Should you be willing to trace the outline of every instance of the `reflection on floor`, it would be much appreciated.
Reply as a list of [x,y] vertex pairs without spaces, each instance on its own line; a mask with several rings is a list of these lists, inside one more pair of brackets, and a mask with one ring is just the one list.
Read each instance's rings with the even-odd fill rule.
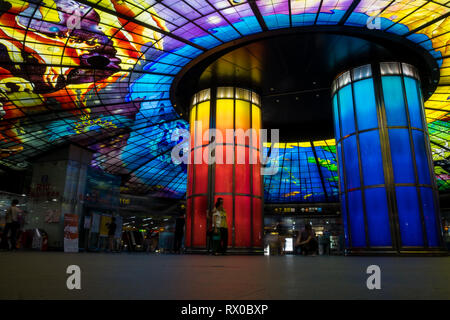
[[[0,252],[0,263],[2,274],[0,285],[0,299],[439,299],[450,299],[450,257],[419,258],[415,257],[358,257],[324,256],[309,257],[295,256],[220,256],[182,255],[113,254],[91,253],[67,254],[58,252]],[[66,285],[66,267],[74,264],[81,267],[81,290],[67,290]],[[368,266],[373,264],[381,266],[381,290],[368,290],[366,284],[368,276],[366,272]]]

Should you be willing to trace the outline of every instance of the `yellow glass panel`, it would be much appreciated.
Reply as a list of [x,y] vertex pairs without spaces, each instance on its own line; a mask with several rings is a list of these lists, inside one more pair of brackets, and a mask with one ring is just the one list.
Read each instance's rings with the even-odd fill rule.
[[311,143],[309,142],[301,142],[300,144],[299,142],[299,147],[311,147]]
[[190,117],[191,133],[192,131],[192,127],[194,124],[196,113],[196,106],[195,106],[191,109],[190,113]]
[[259,148],[260,139],[261,119],[261,111],[259,107],[253,104],[252,107],[252,126],[253,130],[252,141],[252,146],[256,148]]
[[252,128],[253,128],[257,130],[261,129],[261,111],[259,107],[253,104],[252,107]]
[[209,129],[210,107],[210,101],[206,101],[197,105],[198,110],[197,113],[197,124],[196,122],[197,127],[196,132],[195,145],[197,146],[209,143],[209,139],[203,139],[205,131]]
[[217,131],[221,132],[222,136],[218,135],[217,139],[217,143],[222,143],[226,137],[226,129],[233,129],[233,110],[234,104],[233,100],[227,99],[218,99],[216,106],[216,127]]
[[190,148],[192,149],[194,145],[194,138],[195,140],[194,131],[194,125],[196,114],[197,107],[195,106],[191,109],[190,114]]
[[236,125],[236,129],[242,129],[245,131],[250,128],[250,103],[246,101],[238,100],[236,100],[236,119],[235,117]]

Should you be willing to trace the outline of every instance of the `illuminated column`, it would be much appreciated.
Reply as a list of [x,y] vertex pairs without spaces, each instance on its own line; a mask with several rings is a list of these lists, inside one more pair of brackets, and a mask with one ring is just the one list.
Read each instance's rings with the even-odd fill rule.
[[[201,91],[194,96],[190,108],[190,126],[191,130],[190,161],[188,168],[187,211],[185,244],[189,251],[200,251],[206,249],[206,240],[208,227],[211,222],[207,217],[208,210],[212,210],[215,202],[220,197],[224,199],[224,207],[227,213],[228,231],[228,246],[231,251],[254,252],[262,252],[262,238],[263,234],[262,213],[263,194],[262,189],[261,168],[259,159],[261,119],[260,100],[259,95],[249,90],[231,87],[219,87]],[[214,136],[209,129],[216,129],[217,134]],[[215,152],[211,149],[215,145]]]
[[414,67],[404,63],[390,62],[362,66],[340,74],[332,84],[332,96],[340,182],[341,203],[342,207],[346,249],[349,254],[382,252],[403,253],[422,252],[439,252],[443,246],[439,214],[437,188],[434,178],[431,154],[418,73]]

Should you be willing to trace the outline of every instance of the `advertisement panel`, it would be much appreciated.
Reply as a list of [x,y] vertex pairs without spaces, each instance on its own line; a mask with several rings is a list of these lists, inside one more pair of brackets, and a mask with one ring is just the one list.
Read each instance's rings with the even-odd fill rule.
[[100,230],[100,236],[108,236],[108,225],[111,221],[111,216],[102,215],[101,217]]
[[64,252],[78,252],[78,237],[79,239],[78,230],[78,215],[76,214],[66,214],[68,213],[64,214]]

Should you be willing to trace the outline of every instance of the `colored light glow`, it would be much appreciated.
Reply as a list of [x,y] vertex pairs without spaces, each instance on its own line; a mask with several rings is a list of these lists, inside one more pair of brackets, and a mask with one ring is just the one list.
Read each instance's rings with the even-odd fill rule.
[[[172,0],[154,1],[124,1],[110,0],[78,2],[65,0],[48,1],[41,5],[19,0],[4,0],[5,8],[0,15],[2,64],[0,82],[0,164],[19,169],[27,165],[27,159],[68,141],[75,141],[95,151],[93,165],[115,174],[132,173],[124,188],[128,190],[180,198],[186,194],[186,166],[170,164],[171,131],[176,128],[188,128],[187,122],[179,118],[169,99],[169,91],[175,75],[190,61],[205,51],[221,44],[262,30],[248,3],[244,1],[189,1]],[[440,191],[450,190],[449,160],[450,62],[448,51],[450,19],[434,20],[449,12],[449,7],[443,2],[362,0],[344,23],[350,26],[366,28],[367,18],[380,16],[381,31],[404,36],[408,31],[417,30],[408,39],[426,49],[434,56],[440,67],[439,87],[425,104],[436,176]],[[280,0],[276,1],[257,1],[257,5],[269,29],[275,29],[311,25],[337,25],[353,1],[339,0],[313,1],[292,1]],[[69,17],[77,10],[80,14],[79,23],[68,22]],[[23,62],[37,64],[34,70],[23,69]],[[89,114],[91,124],[80,118]],[[315,192],[298,192],[304,196]],[[183,38],[184,42],[170,35]]]
[[[216,146],[214,155],[216,159],[222,155],[224,161],[216,162],[213,167],[204,162],[189,164],[188,191],[187,230],[186,247],[193,248],[206,246],[206,230],[208,222],[206,217],[208,196],[213,197],[215,202],[218,197],[223,198],[227,219],[229,238],[228,244],[240,248],[260,247],[262,242],[262,236],[261,232],[262,224],[261,187],[256,185],[261,183],[261,173],[259,164],[250,164],[249,160],[250,152],[250,139],[248,135],[243,139],[236,138],[236,145],[230,149],[223,145]],[[255,94],[249,91],[231,88],[217,88],[217,91],[211,90],[219,98],[210,102],[211,97],[198,94],[194,96],[190,117],[191,121],[200,120],[199,108],[207,108],[204,113],[209,116],[210,107],[216,105],[216,128],[222,132],[223,139],[217,139],[216,143],[230,143],[226,139],[226,131],[240,129],[244,131],[251,128],[251,122],[261,126],[260,111],[255,113],[255,119],[252,112],[254,108],[259,109],[257,105],[252,105],[250,101]],[[209,148],[208,141],[204,141],[201,136],[194,133],[194,150],[191,146],[191,153],[198,152],[205,154]],[[245,155],[244,161],[240,162],[239,155]],[[202,130],[209,129],[209,121],[207,126],[203,126]],[[204,97],[208,101],[202,101]],[[229,158],[233,161],[225,161]]]

